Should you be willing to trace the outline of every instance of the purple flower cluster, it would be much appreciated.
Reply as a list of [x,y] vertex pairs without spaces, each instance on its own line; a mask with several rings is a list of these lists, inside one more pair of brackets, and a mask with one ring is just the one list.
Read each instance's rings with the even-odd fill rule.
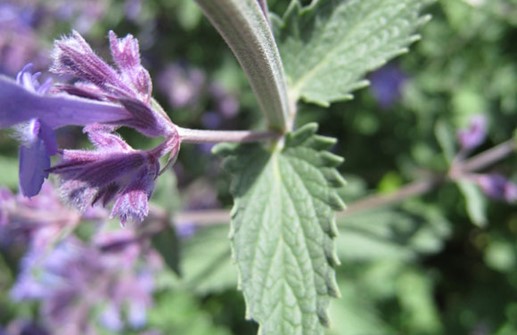
[[205,73],[200,70],[184,64],[175,63],[167,66],[158,78],[158,87],[163,94],[167,96],[169,104],[175,108],[181,108],[198,109],[201,102],[205,101],[207,106],[203,106],[203,109],[209,109],[202,116],[201,122],[206,128],[213,129],[221,128],[224,122],[236,116],[239,108],[239,104],[236,98],[226,90],[218,83],[209,81],[206,77]]
[[63,205],[53,187],[47,182],[43,184],[40,196],[31,198],[28,198],[21,195],[15,195],[5,188],[0,188],[0,248],[7,247],[21,246],[39,250],[43,252],[47,246],[52,244],[64,231],[72,229],[79,224],[81,218],[88,218],[94,220],[104,221],[107,217],[106,213],[98,211],[89,210],[81,215],[74,209]]
[[472,117],[468,126],[466,129],[461,129],[457,135],[461,150],[465,152],[471,151],[479,146],[484,142],[486,138],[487,126],[487,122],[486,118],[482,115],[477,115]]
[[[498,173],[487,173],[483,174],[470,174],[466,175],[466,178],[476,183],[487,196],[493,199],[503,201],[510,203],[517,201],[517,184],[516,184],[504,176]],[[460,129],[457,133],[457,137],[460,147],[460,151],[457,156],[457,160],[462,161],[464,156],[480,146],[486,140],[487,134],[487,121],[484,115],[477,115],[472,117],[468,126],[464,129]]]
[[[146,311],[152,306],[152,294],[154,290],[154,274],[162,268],[160,258],[143,243],[120,243],[129,240],[134,241],[136,234],[132,231],[127,229],[97,235],[93,245],[87,245],[78,239],[70,237],[62,241],[52,250],[45,252],[31,248],[22,262],[22,271],[11,293],[12,298],[19,301],[26,300],[35,300],[41,303],[41,318],[48,329],[60,334],[96,334],[95,325],[90,322],[92,314],[99,325],[113,331],[120,331],[126,327],[138,329],[146,324]],[[109,249],[108,245],[118,245]]]
[[0,73],[5,73],[11,75],[15,73],[15,69],[19,69],[30,60],[39,64],[44,64],[47,59],[41,49],[39,39],[35,31],[36,26],[39,20],[40,11],[37,6],[27,1],[21,1],[5,0],[0,3]]
[[[113,32],[109,33],[111,53],[115,66],[110,66],[96,55],[89,45],[77,32],[55,42],[51,71],[62,77],[74,77],[77,81],[73,84],[52,84],[48,82],[41,85],[38,81],[39,74],[31,74],[31,66],[23,68],[16,81],[0,76],[0,101],[3,107],[0,111],[0,129],[14,126],[21,141],[20,156],[20,189],[25,196],[31,197],[39,193],[44,180],[51,173],[59,175],[62,181],[62,191],[71,203],[82,209],[98,203],[105,206],[114,201],[112,216],[121,218],[122,224],[129,220],[142,221],[148,213],[148,200],[151,195],[160,170],[159,159],[167,154],[172,161],[179,151],[180,139],[175,126],[151,97],[152,85],[149,74],[141,65],[138,41],[130,35],[120,39]],[[95,147],[95,150],[58,150],[54,129],[70,125],[82,126]],[[122,126],[130,127],[149,137],[164,137],[163,141],[155,148],[148,150],[132,149],[115,131]],[[57,154],[61,157],[61,162],[51,167],[50,157]]]
[[484,193],[491,198],[496,200],[505,201],[509,203],[517,202],[517,185],[504,176],[496,173],[490,174],[485,174],[474,176],[476,182]]

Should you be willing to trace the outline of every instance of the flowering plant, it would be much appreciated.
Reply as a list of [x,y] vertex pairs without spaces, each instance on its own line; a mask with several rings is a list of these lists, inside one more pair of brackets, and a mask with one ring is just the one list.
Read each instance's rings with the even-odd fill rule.
[[[469,119],[470,124],[456,133],[439,121],[433,130],[444,154],[444,167],[388,194],[375,194],[352,203],[345,212],[346,182],[339,169],[344,159],[335,153],[336,139],[318,134],[318,123],[304,122],[303,109],[329,109],[352,97],[351,92],[367,85],[366,75],[400,54],[420,37],[414,33],[430,19],[421,13],[428,0],[358,0],[344,1],[316,0],[306,5],[300,0],[292,0],[281,17],[271,13],[265,0],[196,0],[198,8],[228,44],[245,75],[254,96],[262,130],[206,130],[185,128],[175,120],[176,109],[200,108],[202,91],[219,102],[218,109],[228,120],[236,116],[238,102],[228,97],[218,85],[208,84],[203,74],[174,64],[158,76],[159,90],[167,95],[170,83],[176,91],[168,95],[169,113],[155,100],[150,72],[144,67],[139,43],[133,34],[120,38],[111,30],[108,35],[112,66],[97,54],[77,30],[54,42],[50,68],[53,78],[42,82],[31,64],[24,67],[14,79],[0,75],[0,129],[12,128],[19,145],[19,196],[6,189],[0,189],[0,244],[10,247],[18,240],[27,249],[11,297],[16,300],[38,300],[45,327],[69,334],[95,334],[98,326],[118,332],[145,328],[147,311],[152,309],[157,277],[177,288],[183,272],[178,265],[179,244],[194,250],[197,242],[177,242],[195,236],[202,241],[196,224],[212,215],[211,221],[231,221],[230,244],[246,306],[246,317],[257,321],[259,334],[324,334],[332,319],[327,312],[331,298],[339,297],[343,286],[336,280],[336,268],[340,263],[334,242],[344,245],[336,220],[353,219],[355,213],[395,203],[433,190],[447,182],[456,183],[465,198],[467,216],[480,228],[487,224],[481,195],[511,203],[517,201],[517,186],[500,172],[479,171],[515,151],[513,140],[475,156],[470,156],[486,142],[489,122],[480,114]],[[229,189],[233,202],[232,212],[209,212],[205,217],[189,213],[171,214],[173,197],[168,196],[175,185],[162,186],[172,179],[171,170],[186,143],[217,144],[211,149],[231,176]],[[409,77],[393,62],[371,75],[373,95],[386,113],[400,100]],[[70,126],[81,127],[92,148],[79,148],[61,145],[59,131]],[[448,234],[448,228],[435,227],[427,233],[440,242],[418,245],[418,237],[407,238],[415,254],[436,251]],[[202,124],[216,128],[222,123],[214,111],[203,112]],[[147,149],[129,141],[128,131],[134,131],[154,145]],[[82,221],[92,221],[96,231],[81,240]],[[182,278],[184,287],[203,279],[204,271]],[[122,230],[111,231],[105,227],[111,218],[122,224]],[[217,196],[203,189],[205,202],[218,203]],[[166,264],[177,276],[159,278]],[[104,296],[108,302],[98,304],[94,297]],[[153,197],[162,207],[152,207]],[[226,244],[222,255],[228,259]]]

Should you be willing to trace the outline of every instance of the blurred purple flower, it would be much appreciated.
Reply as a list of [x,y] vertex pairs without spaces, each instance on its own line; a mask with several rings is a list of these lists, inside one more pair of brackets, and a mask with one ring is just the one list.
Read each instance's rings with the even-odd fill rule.
[[108,11],[109,1],[105,0],[73,1],[61,0],[52,0],[54,1],[45,3],[45,10],[49,19],[64,21],[69,23],[79,31],[85,33],[90,32],[95,23],[96,23],[103,19]]
[[223,120],[220,114],[216,112],[212,111],[205,111],[202,116],[201,118],[201,122],[204,127],[210,129],[215,129],[219,128],[222,124]]
[[381,108],[386,109],[391,108],[400,98],[403,85],[407,81],[407,77],[397,65],[393,63],[390,63],[377,70],[370,75],[371,89],[373,95],[381,107]]
[[200,97],[204,86],[206,82],[206,78],[203,72],[199,70],[178,64],[171,64],[163,71],[158,78],[159,89],[166,95],[171,106],[175,108],[191,107],[196,104]]
[[50,332],[45,329],[39,325],[27,320],[16,319],[10,322],[4,332],[0,328],[0,335],[50,335]]
[[517,201],[517,185],[509,180],[505,177],[499,174],[487,174],[483,175],[476,176],[476,181],[486,195],[494,199],[499,200],[505,201],[511,203]]
[[34,30],[38,18],[39,12],[35,6],[31,6],[24,3],[9,1],[0,2],[0,73],[12,75],[25,64],[30,61],[37,63],[41,65],[47,64],[49,58],[44,56],[40,41]]
[[161,92],[167,96],[170,105],[175,108],[185,108],[209,110],[211,112],[203,112],[201,119],[201,123],[207,128],[212,129],[221,128],[225,120],[236,116],[239,108],[239,104],[236,98],[231,94],[221,85],[215,82],[209,82],[202,71],[184,64],[175,63],[167,66],[158,79],[158,86]]
[[228,119],[236,116],[239,108],[239,104],[236,98],[232,95],[218,83],[212,83],[209,87],[208,92],[211,97],[215,102],[215,110],[225,118]]
[[472,117],[468,126],[466,129],[459,130],[457,135],[461,150],[465,151],[469,151],[474,149],[480,145],[485,141],[487,129],[487,122],[486,118],[482,115],[477,115]]
[[63,205],[58,195],[52,186],[48,183],[44,183],[40,195],[29,199],[21,195],[14,195],[7,189],[0,188],[0,247],[5,246],[11,246],[15,244],[28,245],[32,248],[42,251],[65,229],[69,229],[78,224],[80,220],[80,216],[78,212]]
[[181,224],[177,224],[175,227],[177,235],[182,239],[187,239],[193,236],[197,232],[198,228],[194,223],[190,222],[182,222]]
[[[76,239],[69,238],[59,243],[53,251],[46,253],[34,253],[31,249],[23,261],[21,274],[11,292],[12,297],[16,300],[39,300],[42,304],[41,313],[46,325],[58,333],[75,334],[95,334],[95,326],[89,323],[91,313],[95,310],[101,310],[96,322],[113,331],[121,331],[126,324],[136,329],[146,325],[146,311],[152,306],[152,294],[154,290],[154,274],[162,268],[158,255],[141,243],[129,243],[120,245],[120,241],[129,240],[136,241],[135,233],[129,230],[98,234],[93,246],[88,246]],[[103,248],[108,244],[118,244],[117,249]],[[123,312],[127,307],[128,313]]]

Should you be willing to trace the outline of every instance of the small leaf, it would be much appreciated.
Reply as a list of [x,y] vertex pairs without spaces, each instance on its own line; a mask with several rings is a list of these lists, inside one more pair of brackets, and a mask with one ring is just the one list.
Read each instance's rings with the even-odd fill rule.
[[465,199],[466,205],[467,214],[474,224],[480,227],[484,227],[487,223],[486,212],[486,200],[485,196],[480,189],[471,182],[467,181],[458,181],[457,184],[461,191]]
[[275,31],[292,99],[302,99],[327,107],[331,102],[351,98],[350,92],[367,85],[367,81],[362,79],[366,73],[382,65],[390,59],[407,51],[407,46],[419,38],[413,34],[414,30],[427,21],[428,17],[421,17],[418,13],[426,0],[315,0],[308,6],[302,7],[299,0],[293,0],[282,20],[275,19]]
[[151,239],[152,244],[156,251],[161,255],[163,260],[168,267],[179,276],[181,276],[180,263],[180,242],[177,235],[175,231],[171,226],[168,226],[158,234],[153,235]]
[[237,284],[237,270],[231,259],[231,250],[228,240],[228,228],[226,224],[202,228],[193,236],[182,243],[182,285],[195,292],[201,294],[205,294],[217,292],[232,288],[234,289]]
[[[343,203],[336,191],[336,185],[343,187],[343,178],[337,178],[334,167],[343,160],[317,148],[326,147],[333,141],[314,134],[317,126],[307,125],[286,138],[284,147],[268,150],[258,144],[234,146],[220,146],[216,151],[225,155],[225,166],[233,175],[231,190],[235,200],[232,216],[231,237],[234,257],[239,269],[240,283],[247,305],[247,316],[260,322],[259,334],[303,334],[312,335],[323,334],[323,326],[328,324],[327,309],[330,297],[338,296],[339,292],[335,282],[334,266],[338,263],[333,241],[337,231],[334,218],[334,210],[343,208]],[[326,179],[329,174],[333,176],[331,180]]]
[[[154,248],[159,252],[167,266],[180,277],[182,275],[180,267],[180,258],[181,254],[180,241],[173,226],[168,224],[161,232],[152,236],[151,241]],[[177,183],[175,175],[172,170],[168,169],[160,176],[151,199],[152,203],[156,204],[163,208],[167,209],[167,215],[172,218],[172,213],[176,212],[180,207],[180,199],[177,187]]]
[[443,120],[439,120],[436,124],[434,130],[436,138],[443,152],[445,158],[449,164],[453,161],[456,150],[456,139],[453,135],[453,131],[448,123]]

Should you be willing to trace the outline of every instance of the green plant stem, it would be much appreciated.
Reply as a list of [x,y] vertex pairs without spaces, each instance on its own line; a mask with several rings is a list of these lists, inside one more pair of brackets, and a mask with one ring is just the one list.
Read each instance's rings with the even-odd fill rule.
[[[386,206],[400,203],[410,198],[425,194],[443,185],[444,183],[453,181],[463,176],[490,166],[507,157],[516,151],[517,147],[514,140],[508,140],[473,157],[467,160],[455,162],[450,171],[455,170],[454,176],[451,176],[449,172],[430,174],[420,179],[410,183],[389,194],[374,194],[353,202],[348,205],[346,210],[337,213],[338,218],[347,217],[362,212]],[[194,223],[201,226],[207,225],[228,223],[231,219],[229,210],[205,210],[201,211],[186,211],[175,214],[175,224],[183,224],[187,222]]]
[[181,140],[184,143],[209,143],[232,142],[244,143],[245,142],[254,142],[268,140],[278,139],[281,135],[275,132],[269,131],[260,132],[256,131],[227,131],[205,130],[192,129],[177,127],[177,130]]
[[263,12],[264,8],[257,0],[196,0],[205,15],[219,32],[233,52],[247,76],[261,109],[267,120],[270,128],[280,132],[288,131],[292,126],[294,114],[290,109],[284,72],[278,49],[267,17]]

